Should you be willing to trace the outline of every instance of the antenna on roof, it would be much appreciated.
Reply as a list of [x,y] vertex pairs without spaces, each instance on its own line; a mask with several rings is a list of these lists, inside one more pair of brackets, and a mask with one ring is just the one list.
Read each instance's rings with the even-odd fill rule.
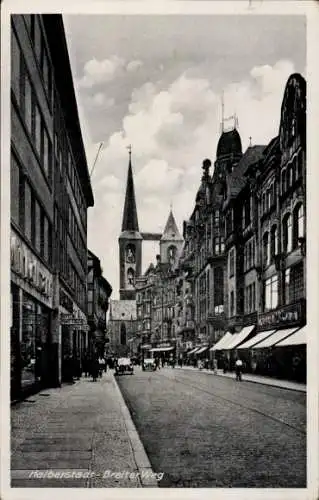
[[222,91],[221,102],[222,119],[221,122],[221,133],[225,132],[224,131],[224,91]]

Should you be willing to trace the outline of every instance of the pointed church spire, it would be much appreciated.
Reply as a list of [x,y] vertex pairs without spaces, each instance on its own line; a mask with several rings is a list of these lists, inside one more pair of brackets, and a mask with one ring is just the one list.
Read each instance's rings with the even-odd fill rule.
[[133,176],[132,166],[131,161],[131,144],[128,148],[129,152],[129,162],[127,180],[125,200],[123,215],[122,224],[122,231],[135,231],[139,232],[136,204],[135,195]]
[[161,238],[161,241],[165,240],[176,241],[182,241],[183,239],[179,231],[171,208],[170,211],[163,234]]

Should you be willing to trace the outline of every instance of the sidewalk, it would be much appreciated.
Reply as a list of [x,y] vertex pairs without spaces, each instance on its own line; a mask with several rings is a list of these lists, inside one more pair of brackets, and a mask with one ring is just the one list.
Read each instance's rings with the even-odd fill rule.
[[[277,379],[269,377],[250,374],[243,373],[243,381],[245,381],[267,385],[297,391],[306,392],[306,385],[301,383]],[[199,370],[199,368],[195,368],[190,366],[186,366],[180,367],[175,367],[182,370],[190,370],[199,371],[213,375],[214,375],[213,370],[209,370],[205,369]],[[223,370],[218,369],[217,376],[221,376],[231,378],[235,378],[235,373],[228,372],[224,373]]]
[[[72,385],[65,385],[59,389],[48,389],[30,397],[26,400],[11,407],[11,487],[96,487],[100,488],[117,487],[158,487],[150,464],[112,372],[108,372],[94,384],[91,379],[83,378]],[[61,471],[68,475],[61,477]]]

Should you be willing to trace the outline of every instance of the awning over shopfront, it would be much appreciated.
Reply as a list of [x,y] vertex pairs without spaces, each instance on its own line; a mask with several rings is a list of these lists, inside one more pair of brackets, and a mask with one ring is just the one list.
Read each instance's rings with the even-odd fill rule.
[[199,347],[198,347],[191,349],[188,353],[187,351],[187,355],[193,354],[201,348]]
[[226,350],[230,350],[235,348],[245,340],[253,330],[255,327],[255,325],[252,325],[245,327],[238,333],[234,335],[233,336],[232,340],[224,347]]
[[143,344],[142,346],[141,344],[141,349],[151,349],[152,346],[149,344]]
[[201,353],[207,350],[209,346],[206,346],[202,347],[198,350],[197,349],[196,355]]
[[275,345],[290,335],[298,329],[296,327],[294,328],[280,330],[276,330],[272,335],[268,337],[264,340],[256,345],[254,349],[266,348],[271,347]]
[[294,333],[276,344],[276,347],[289,346],[307,345],[307,328],[305,325],[304,327],[298,330]]
[[228,345],[227,344],[230,340],[232,338],[232,334],[230,332],[226,332],[226,333],[214,346],[210,348],[210,351],[222,350],[224,347],[224,345]]
[[238,349],[244,349],[253,348],[255,345],[264,340],[274,333],[277,330],[270,330],[268,331],[260,332],[252,338],[246,342],[245,342],[238,347]]
[[173,347],[157,347],[159,348],[154,348],[150,349],[150,352],[164,352],[171,351],[175,348]]

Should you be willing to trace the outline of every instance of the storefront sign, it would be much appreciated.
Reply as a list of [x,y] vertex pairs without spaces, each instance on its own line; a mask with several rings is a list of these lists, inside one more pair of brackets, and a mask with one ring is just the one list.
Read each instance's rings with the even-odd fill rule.
[[280,326],[289,325],[301,324],[303,317],[303,308],[301,302],[289,305],[273,311],[269,312],[258,315],[258,325],[259,329],[265,329],[269,327],[276,327]]
[[89,328],[89,327],[86,320],[82,318],[75,316],[72,314],[65,314],[61,313],[60,318],[61,324],[67,326],[71,326],[71,327],[80,329],[85,331],[90,329]]
[[37,290],[41,294],[46,297],[52,297],[53,293],[53,286],[52,277],[50,273],[40,261],[17,235],[13,234],[11,236],[11,269],[31,286]]

